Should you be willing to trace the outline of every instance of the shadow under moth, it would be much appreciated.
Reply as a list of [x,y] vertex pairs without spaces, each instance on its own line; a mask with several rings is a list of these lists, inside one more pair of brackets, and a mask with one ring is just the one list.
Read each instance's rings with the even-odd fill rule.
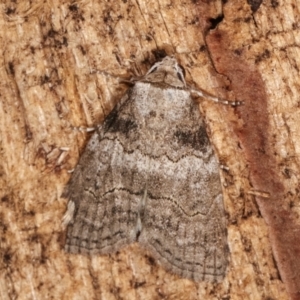
[[[112,253],[133,242],[138,242],[149,251],[166,269],[183,277],[198,281],[221,281],[225,276],[228,259],[226,224],[218,161],[208,137],[204,121],[197,104],[191,97],[194,90],[187,88],[182,69],[173,57],[165,57],[162,61],[154,64],[143,78],[135,82],[133,86],[119,102],[103,123],[97,127],[86,147],[62,196],[69,199],[68,208],[64,218],[64,223],[67,227],[65,250],[72,253],[97,254],[105,254]],[[213,100],[229,104],[214,97],[196,92]],[[232,102],[234,106],[240,103]]]

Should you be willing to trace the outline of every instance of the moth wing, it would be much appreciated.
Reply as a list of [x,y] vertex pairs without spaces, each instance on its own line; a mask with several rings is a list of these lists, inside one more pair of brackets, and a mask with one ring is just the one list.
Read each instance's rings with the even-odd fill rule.
[[139,241],[154,254],[157,259],[169,270],[181,276],[195,280],[202,280],[219,281],[223,279],[226,270],[228,253],[226,240],[227,236],[221,184],[219,170],[219,164],[207,134],[205,124],[197,106],[195,105],[187,92],[161,89],[157,91],[156,100],[152,98],[153,105],[165,107],[170,103],[168,111],[162,109],[157,111],[164,111],[164,118],[159,122],[150,122],[162,128],[157,131],[156,139],[153,143],[152,154],[154,159],[150,157],[147,185],[147,196],[142,221],[142,229]]
[[126,95],[108,116],[103,124],[97,128],[87,145],[62,196],[69,199],[68,209],[65,219],[68,226],[65,248],[67,252],[78,253],[110,253],[117,250],[122,246],[130,243],[136,240],[137,230],[137,221],[139,214],[139,203],[143,193],[142,178],[138,174],[136,162],[137,157],[132,155],[132,149],[125,149],[128,142],[126,135],[130,134],[132,139],[138,139],[137,132],[138,125],[132,122],[130,118],[130,111],[132,106],[131,99]]

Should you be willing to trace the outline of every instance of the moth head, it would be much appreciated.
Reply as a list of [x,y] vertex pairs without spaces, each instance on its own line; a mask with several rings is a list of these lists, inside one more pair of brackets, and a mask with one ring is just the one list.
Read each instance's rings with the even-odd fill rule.
[[161,83],[169,85],[173,87],[184,88],[186,87],[185,76],[185,72],[183,68],[178,63],[175,58],[167,56],[161,61],[156,63],[151,67],[147,73],[144,78],[145,81],[155,83]]

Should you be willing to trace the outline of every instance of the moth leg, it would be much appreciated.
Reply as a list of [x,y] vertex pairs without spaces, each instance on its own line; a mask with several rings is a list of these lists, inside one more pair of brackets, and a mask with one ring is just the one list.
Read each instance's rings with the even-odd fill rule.
[[231,169],[227,166],[222,164],[221,164],[220,165],[220,169],[227,172]]
[[255,190],[250,190],[246,192],[248,193],[247,194],[253,195],[259,197],[266,198],[270,198],[270,193],[265,191]]
[[209,94],[203,91],[191,89],[191,93],[195,93],[197,96],[202,97],[203,97],[214,102],[217,102],[225,105],[229,105],[234,107],[242,105],[244,103],[241,101],[230,101],[222,99],[219,99],[219,98]]
[[92,132],[96,130],[96,127],[87,127],[83,126],[75,127],[76,126],[72,127],[73,130],[83,132]]

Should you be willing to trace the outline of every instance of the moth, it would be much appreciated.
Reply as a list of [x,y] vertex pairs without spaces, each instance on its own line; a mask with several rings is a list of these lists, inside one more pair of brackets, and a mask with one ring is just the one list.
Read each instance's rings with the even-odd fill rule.
[[[67,226],[65,249],[69,253],[98,254],[112,253],[131,243],[138,242],[149,251],[166,269],[183,277],[198,281],[221,281],[225,275],[228,259],[226,224],[218,161],[208,137],[206,127],[197,104],[192,97],[194,90],[187,88],[183,69],[174,58],[166,56],[161,62],[156,62],[141,79],[135,82],[133,86],[119,102],[102,124],[98,125],[86,147],[62,195],[69,199],[68,206],[64,221]],[[217,98],[209,97],[216,102]]]

